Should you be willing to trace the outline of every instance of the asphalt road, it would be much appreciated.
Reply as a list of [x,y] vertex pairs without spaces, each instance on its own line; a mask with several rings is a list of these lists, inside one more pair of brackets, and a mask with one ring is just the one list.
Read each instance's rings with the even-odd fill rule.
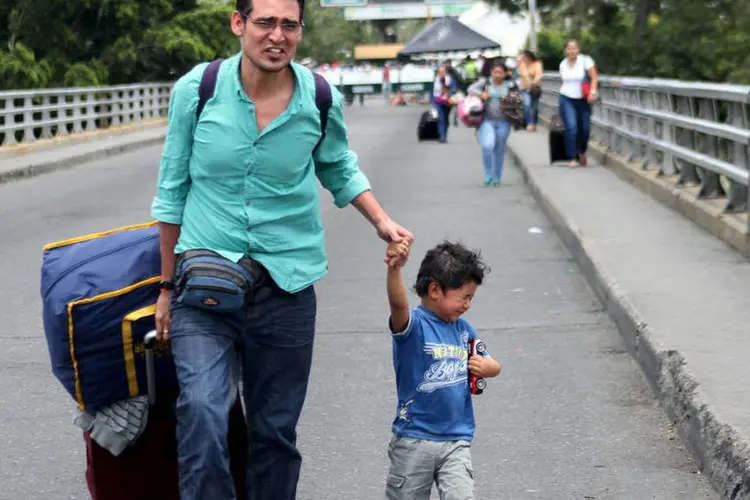
[[[347,110],[351,141],[379,199],[395,219],[413,231],[417,237],[406,275],[412,281],[423,252],[447,236],[481,249],[492,270],[467,315],[504,370],[475,401],[478,430],[473,450],[478,499],[700,500],[718,498],[681,444],[609,320],[513,168],[507,164],[502,188],[483,188],[479,149],[470,130],[452,127],[447,145],[417,144],[415,129],[421,108],[392,109],[370,100],[366,107]],[[40,318],[39,277],[41,248],[47,242],[148,220],[161,147],[152,147],[67,170],[0,186],[0,317],[4,318],[0,332],[0,500],[88,499],[84,481],[85,456],[81,434],[71,421],[74,403],[51,373]],[[314,367],[308,399],[299,430],[304,462],[299,491],[300,500],[381,499],[387,466],[386,448],[396,404],[390,340],[386,331],[385,267],[381,259],[384,247],[355,209],[337,210],[326,193],[322,198],[331,274],[318,284],[319,314]]]

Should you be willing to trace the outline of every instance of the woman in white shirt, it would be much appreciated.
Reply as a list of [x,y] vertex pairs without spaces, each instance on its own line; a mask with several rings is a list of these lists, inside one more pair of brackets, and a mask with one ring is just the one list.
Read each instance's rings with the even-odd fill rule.
[[[575,168],[580,164],[585,166],[587,162],[586,152],[590,134],[591,106],[596,100],[598,88],[598,76],[594,60],[588,56],[581,54],[578,40],[569,40],[564,47],[566,57],[560,64],[560,73],[562,81],[560,92],[559,111],[565,126],[565,144],[567,156],[570,161],[570,167]],[[582,85],[585,81],[590,84],[589,96],[585,97]]]

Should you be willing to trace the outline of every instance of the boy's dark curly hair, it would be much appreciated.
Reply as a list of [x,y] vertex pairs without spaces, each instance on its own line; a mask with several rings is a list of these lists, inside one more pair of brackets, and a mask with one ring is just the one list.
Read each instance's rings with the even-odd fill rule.
[[446,240],[427,252],[421,263],[414,288],[417,294],[421,297],[427,296],[429,284],[433,282],[438,284],[444,292],[453,289],[457,289],[468,283],[474,283],[481,285],[486,274],[490,273],[490,268],[482,261],[480,252],[471,251],[460,243]]

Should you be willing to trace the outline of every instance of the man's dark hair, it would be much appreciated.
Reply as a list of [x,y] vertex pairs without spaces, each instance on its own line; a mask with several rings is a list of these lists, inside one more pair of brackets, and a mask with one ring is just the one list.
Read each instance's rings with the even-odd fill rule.
[[[253,5],[251,0],[236,0],[236,10],[241,14],[245,15],[249,15],[252,11]],[[300,21],[303,19],[304,15],[305,0],[296,0],[299,6],[300,12]]]
[[461,244],[456,242],[451,242],[446,240],[427,252],[421,263],[414,288],[417,294],[421,297],[427,296],[429,285],[433,282],[437,283],[444,292],[459,288],[468,283],[474,283],[481,285],[486,274],[490,272],[490,268],[482,261],[480,252],[471,251]]

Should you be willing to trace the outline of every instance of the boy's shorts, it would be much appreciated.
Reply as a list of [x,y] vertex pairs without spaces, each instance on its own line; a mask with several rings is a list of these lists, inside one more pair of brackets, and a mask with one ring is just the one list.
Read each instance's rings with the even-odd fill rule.
[[386,500],[429,500],[433,481],[436,484],[440,500],[474,500],[474,476],[470,452],[470,441],[433,441],[394,436],[389,445],[388,453],[391,463],[386,489]]

